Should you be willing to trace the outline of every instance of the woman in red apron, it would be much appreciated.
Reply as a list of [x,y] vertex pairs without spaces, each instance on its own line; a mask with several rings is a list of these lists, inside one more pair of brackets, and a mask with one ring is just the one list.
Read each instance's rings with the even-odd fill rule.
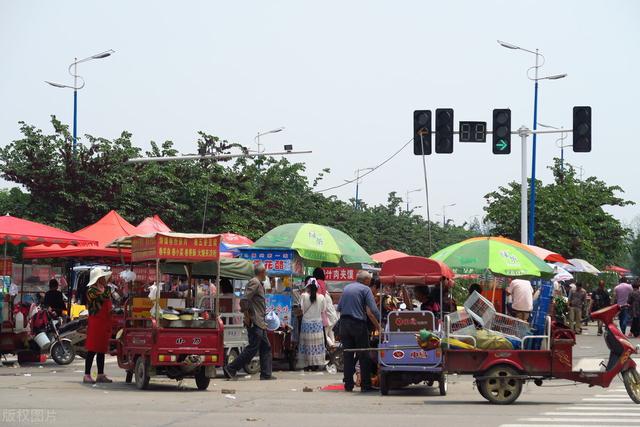
[[[111,272],[100,268],[95,268],[91,270],[87,291],[88,311],[89,309],[88,326],[86,344],[87,355],[85,361],[85,374],[83,380],[84,383],[110,383],[113,381],[104,374],[105,355],[109,349],[109,341],[111,337],[111,313],[112,307],[111,296],[111,289],[107,284],[107,279],[111,276]],[[91,373],[94,357],[97,361],[98,374],[95,381],[92,377]]]

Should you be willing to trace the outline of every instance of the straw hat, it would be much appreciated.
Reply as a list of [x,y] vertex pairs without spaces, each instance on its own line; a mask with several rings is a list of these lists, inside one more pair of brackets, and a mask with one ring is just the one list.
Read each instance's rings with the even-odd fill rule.
[[87,286],[91,286],[93,285],[97,282],[99,278],[104,277],[107,279],[112,275],[112,272],[99,267],[97,268],[93,268],[90,273],[90,279],[87,285]]

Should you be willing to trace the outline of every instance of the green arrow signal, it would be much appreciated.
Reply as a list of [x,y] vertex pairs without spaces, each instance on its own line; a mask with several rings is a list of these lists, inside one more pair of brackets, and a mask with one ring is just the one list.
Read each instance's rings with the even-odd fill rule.
[[498,144],[497,142],[496,146],[500,151],[504,151],[507,147],[507,142],[503,139],[499,139]]

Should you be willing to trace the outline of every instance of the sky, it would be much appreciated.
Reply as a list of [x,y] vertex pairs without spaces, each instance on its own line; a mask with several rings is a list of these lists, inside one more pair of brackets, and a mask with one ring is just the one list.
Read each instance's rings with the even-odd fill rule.
[[[18,120],[52,131],[48,118],[53,114],[69,125],[72,121],[72,91],[48,86],[44,80],[72,84],[67,68],[72,61],[109,49],[117,51],[110,57],[81,64],[78,69],[87,84],[79,93],[78,132],[115,139],[124,130],[132,132],[135,145],[147,148],[150,141],[172,140],[182,153],[194,153],[198,130],[253,147],[255,134],[283,126],[286,130],[260,138],[267,151],[281,151],[284,143],[313,153],[290,158],[305,162],[310,179],[324,168],[332,169],[321,187],[332,187],[355,177],[355,169],[377,166],[412,138],[414,109],[454,108],[455,120],[491,121],[493,108],[511,108],[513,129],[533,124],[533,82],[527,79],[527,69],[534,65],[535,55],[523,51],[506,49],[496,44],[498,38],[530,50],[539,49],[546,59],[540,76],[567,73],[567,79],[540,82],[538,122],[570,129],[573,105],[593,106],[593,151],[585,154],[565,149],[565,160],[612,185],[621,185],[628,199],[640,203],[640,188],[636,165],[640,152],[634,129],[640,92],[636,71],[640,68],[640,2],[632,1],[321,1],[113,1],[105,2],[0,0],[0,146],[19,138]],[[447,204],[446,216],[461,224],[483,214],[484,195],[511,181],[521,181],[521,150],[518,137],[513,135],[511,155],[493,156],[490,144],[466,144],[456,142],[453,155],[431,155],[427,160],[431,212],[433,220],[441,220],[442,206]],[[392,190],[404,198],[407,190],[422,189],[410,195],[411,206],[426,206],[421,161],[410,145],[359,184],[360,197],[368,204],[384,203]],[[547,168],[560,153],[554,134],[538,138],[537,177],[548,183],[552,176]],[[640,205],[608,210],[626,224],[640,214]],[[327,192],[345,200],[355,196],[355,183]]]

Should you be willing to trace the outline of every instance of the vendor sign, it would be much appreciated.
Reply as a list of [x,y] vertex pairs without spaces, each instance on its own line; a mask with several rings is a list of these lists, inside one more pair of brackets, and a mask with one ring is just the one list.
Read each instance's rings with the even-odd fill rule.
[[190,237],[176,233],[170,233],[164,234],[158,233],[154,236],[150,237],[132,236],[132,258],[133,262],[145,261],[159,259],[169,260],[198,261],[207,261],[219,259],[219,252],[220,236],[214,236]]
[[280,319],[281,325],[291,325],[291,308],[292,304],[290,295],[282,294],[268,294],[265,296],[266,302],[266,312],[274,311]]
[[245,249],[240,248],[240,257],[254,262],[254,264],[262,263],[265,267],[268,275],[275,276],[298,275],[303,275],[303,270],[302,263],[297,258],[294,251],[288,250],[278,250],[256,249],[251,248]]
[[323,268],[325,275],[325,281],[356,281],[357,272],[358,270],[351,268],[339,267],[334,268]]

